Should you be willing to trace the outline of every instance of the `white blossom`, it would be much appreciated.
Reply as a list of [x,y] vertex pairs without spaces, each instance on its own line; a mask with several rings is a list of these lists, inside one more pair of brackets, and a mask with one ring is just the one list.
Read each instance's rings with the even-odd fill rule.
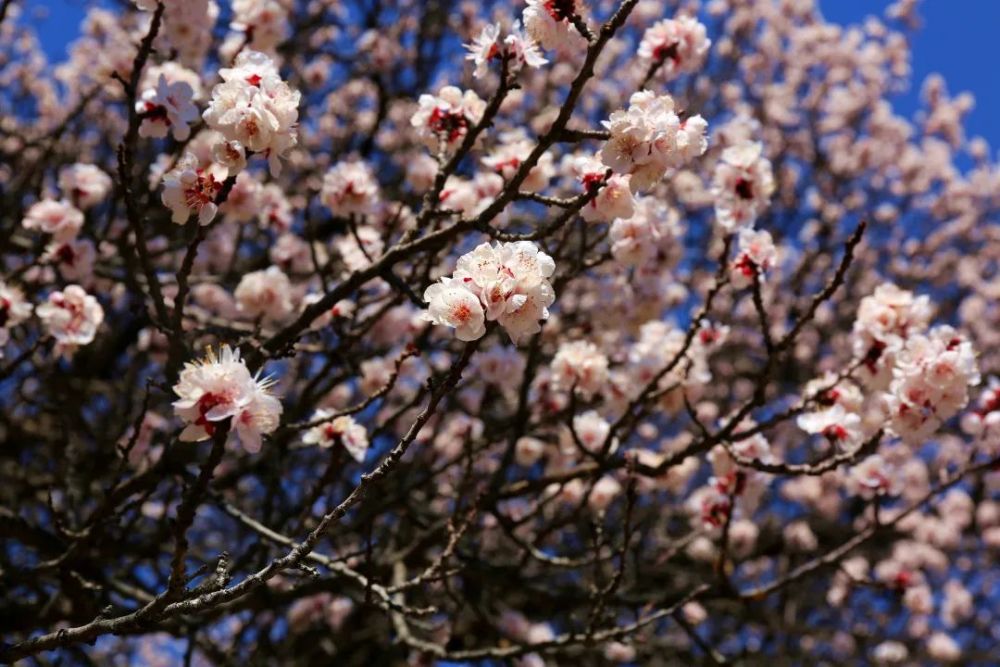
[[67,280],[79,282],[87,282],[92,275],[96,254],[94,243],[88,239],[74,239],[66,241],[54,241],[47,245],[41,258],[43,262],[54,264],[63,278]]
[[943,325],[933,329],[926,335],[920,334],[911,336],[897,356],[887,400],[892,430],[907,442],[918,443],[938,430],[944,422],[956,414],[969,403],[968,388],[979,383],[980,377],[975,353],[969,341],[949,326]]
[[212,221],[219,210],[215,200],[224,185],[217,178],[212,168],[202,168],[198,159],[192,152],[186,152],[173,169],[164,176],[163,185],[162,202],[172,211],[172,221],[177,224],[185,224],[192,214],[197,215],[199,224],[206,225]]
[[279,426],[282,406],[270,391],[273,382],[269,379],[252,376],[237,350],[224,345],[217,354],[210,349],[205,359],[186,363],[173,389],[178,398],[173,404],[176,414],[187,424],[180,437],[183,441],[200,441],[213,437],[220,423],[229,419],[243,446],[251,454],[260,450],[261,436],[272,432]]
[[485,332],[485,317],[483,307],[478,297],[459,280],[446,277],[428,287],[422,296],[429,305],[425,317],[431,323],[445,325],[456,329],[456,336],[459,340],[468,341],[479,339]]
[[580,9],[577,0],[528,0],[523,13],[523,21],[526,31],[531,38],[546,49],[562,50],[575,46],[586,46],[581,36],[570,19],[574,16],[579,16]]
[[52,291],[46,301],[35,309],[36,314],[42,322],[46,332],[56,340],[59,353],[71,354],[77,347],[91,343],[104,319],[104,310],[96,298],[88,294],[81,286],[73,284],[60,291]]
[[611,251],[616,261],[627,266],[639,266],[647,262],[667,263],[668,257],[677,256],[676,245],[682,232],[679,213],[657,197],[636,197],[634,201],[634,214],[626,218],[618,218],[613,221],[609,230],[609,239],[611,243]]
[[876,288],[873,294],[861,299],[852,332],[854,353],[861,362],[862,377],[871,388],[886,389],[892,377],[893,362],[896,352],[903,346],[910,335],[925,331],[932,315],[932,309],[929,297],[925,295],[918,296],[891,283],[883,283]]
[[752,226],[755,220],[766,207],[775,188],[770,161],[762,156],[763,147],[761,143],[744,142],[725,149],[715,170],[713,180],[712,193],[715,198],[715,209],[717,219],[722,228],[728,231]]
[[607,177],[607,169],[596,159],[586,156],[581,156],[572,160],[571,167],[586,190],[591,193],[595,188],[597,192],[581,210],[580,214],[583,219],[589,222],[610,222],[616,219],[628,219],[634,214],[634,199],[629,183],[631,176],[614,174]]
[[608,359],[593,343],[586,341],[575,341],[561,345],[552,362],[553,377],[556,387],[567,391],[574,388],[586,397],[592,397],[603,389],[608,380]]
[[763,283],[767,272],[775,262],[777,253],[770,233],[764,230],[756,231],[750,228],[742,228],[738,236],[737,257],[730,265],[730,282],[735,289],[745,289],[753,284],[755,275]]
[[693,158],[704,153],[707,147],[706,131],[708,125],[699,114],[682,120],[675,111],[673,99],[667,95],[658,96],[646,90],[632,94],[627,110],[616,110],[604,124],[611,135],[600,152],[603,163],[619,174],[631,174],[630,185],[633,191],[648,189],[662,178],[668,169],[679,167]]
[[437,96],[426,94],[421,95],[418,101],[418,108],[411,119],[411,124],[416,130],[418,135],[431,150],[436,151],[440,143],[449,150],[456,148],[464,138],[469,128],[479,122],[485,109],[485,103],[475,92],[470,90],[463,92],[455,86],[446,86],[441,88]]
[[273,0],[232,0],[232,12],[233,20],[230,26],[233,30],[244,32],[249,42],[250,47],[258,51],[271,51],[289,35],[289,29],[287,11],[280,1]]
[[38,230],[53,236],[55,240],[62,241],[71,240],[78,234],[84,223],[84,217],[82,212],[65,200],[58,201],[46,199],[32,205],[28,210],[22,223],[24,228],[30,230]]
[[339,162],[324,175],[320,200],[334,215],[347,216],[354,214],[365,215],[376,212],[379,201],[379,186],[371,169],[366,163],[357,161]]
[[511,31],[502,41],[500,37],[501,29],[500,24],[487,24],[471,44],[463,45],[468,52],[466,58],[475,64],[474,76],[479,79],[487,74],[490,62],[501,58],[506,55],[509,59],[509,69],[514,72],[526,65],[533,68],[540,67],[548,62],[540,52],[534,40],[521,31],[519,22],[515,22]]
[[63,197],[82,210],[86,210],[102,202],[111,190],[112,186],[112,178],[96,165],[81,163],[76,163],[60,169],[58,180],[58,184]]
[[220,132],[227,141],[238,141],[246,150],[266,154],[272,175],[280,174],[281,160],[297,143],[298,106],[301,96],[299,92],[291,89],[286,82],[282,81],[272,60],[267,55],[257,51],[245,50],[240,53],[233,67],[219,70],[224,81],[213,88],[211,101],[203,116],[207,126]]
[[828,409],[803,414],[798,417],[796,422],[799,427],[808,433],[820,435],[832,444],[846,450],[850,450],[859,445],[862,439],[861,420],[858,414],[847,412],[842,405],[837,404]]
[[[500,142],[491,153],[482,158],[483,165],[494,171],[507,181],[513,178],[523,163],[533,151],[535,144],[523,130],[505,132],[499,135]],[[547,187],[554,173],[552,153],[545,152],[539,158],[520,185],[520,190],[526,192],[537,192]]]
[[168,82],[166,76],[161,74],[154,88],[146,89],[136,104],[136,112],[142,115],[142,122],[139,128],[139,136],[151,138],[165,138],[170,131],[176,141],[185,141],[190,135],[190,125],[198,120],[198,111],[193,102],[194,91],[188,82],[182,81]]
[[657,73],[665,80],[669,81],[684,73],[696,72],[702,65],[712,42],[707,37],[705,26],[691,16],[682,16],[675,19],[663,19],[646,30],[640,43],[638,53],[641,62],[647,67],[657,67]]
[[249,273],[243,276],[234,292],[238,311],[251,319],[261,318],[266,321],[279,322],[286,320],[293,312],[294,308],[292,300],[292,285],[287,275],[276,266],[272,266],[267,269]]
[[876,454],[866,458],[851,468],[848,483],[848,487],[850,491],[868,499],[878,496],[895,496],[901,491],[901,480],[895,467],[884,459],[881,455]]
[[331,410],[320,409],[313,414],[311,421],[326,420],[310,429],[303,435],[303,442],[307,444],[313,444],[328,448],[338,444],[343,446],[352,458],[358,462],[362,462],[369,447],[367,431],[349,415],[334,417],[335,412]]

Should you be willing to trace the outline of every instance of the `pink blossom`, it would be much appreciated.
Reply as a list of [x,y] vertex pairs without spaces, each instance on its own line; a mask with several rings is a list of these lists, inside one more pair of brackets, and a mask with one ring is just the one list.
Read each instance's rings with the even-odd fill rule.
[[30,230],[38,230],[51,235],[58,241],[67,241],[72,239],[78,234],[84,223],[84,217],[82,213],[67,201],[56,201],[46,199],[32,205],[28,210],[22,223],[24,228]]
[[370,167],[362,162],[341,162],[330,169],[324,176],[321,194],[321,201],[334,215],[347,216],[354,214],[365,215],[375,212],[379,202],[379,188]]
[[748,228],[744,228],[739,231],[738,240],[737,257],[730,265],[730,281],[734,288],[743,289],[752,285],[755,275],[762,283],[767,272],[774,264],[777,254],[771,235],[766,230],[756,231]]
[[763,146],[759,143],[746,142],[726,148],[723,152],[714,173],[712,191],[715,198],[715,209],[718,222],[723,229],[731,231],[752,225],[766,207],[775,187],[770,162],[762,156]]
[[473,91],[469,90],[464,92],[453,86],[445,86],[439,91],[437,96],[427,94],[421,95],[418,101],[419,107],[410,122],[426,145],[433,151],[438,151],[439,144],[449,150],[455,149],[464,138],[470,127],[478,123],[485,109],[486,103]]
[[338,444],[344,447],[351,457],[358,462],[363,462],[369,445],[368,435],[365,428],[348,415],[333,417],[336,413],[331,410],[322,409],[315,412],[311,418],[313,422],[323,420],[323,422],[309,429],[303,436],[303,442],[307,444],[315,444],[325,448],[329,448]]
[[706,37],[706,27],[691,16],[681,16],[675,19],[663,19],[646,30],[639,45],[638,55],[643,65],[647,68],[654,66],[658,67],[658,72],[664,80],[671,80],[683,73],[696,72],[702,65],[712,41]]
[[38,306],[35,311],[49,335],[56,339],[58,350],[64,354],[71,354],[77,347],[91,343],[94,339],[98,329],[104,320],[104,310],[96,298],[89,294],[80,285],[69,285],[64,290],[51,292],[46,301]]
[[294,310],[292,299],[292,285],[287,275],[276,266],[272,266],[265,270],[248,273],[241,280],[234,293],[238,310],[247,317],[253,319],[261,318],[266,321],[279,322],[288,318]]
[[594,344],[587,341],[575,341],[561,346],[553,360],[552,365],[555,386],[567,391],[574,389],[580,392],[583,396],[590,397],[602,390],[608,379],[608,359]]
[[75,163],[60,170],[58,180],[59,188],[64,198],[71,202],[81,210],[86,210],[100,203],[106,198],[112,187],[111,177],[96,165],[81,163]]

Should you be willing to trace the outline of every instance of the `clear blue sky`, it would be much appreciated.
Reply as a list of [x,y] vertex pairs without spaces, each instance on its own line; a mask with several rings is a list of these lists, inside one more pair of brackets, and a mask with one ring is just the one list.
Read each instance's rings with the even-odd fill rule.
[[[996,151],[1000,146],[1000,73],[995,65],[997,30],[1000,26],[1000,0],[923,0],[918,9],[925,23],[916,35],[913,46],[913,76],[911,90],[896,102],[898,110],[907,115],[916,108],[920,84],[926,75],[937,71],[945,76],[952,94],[965,90],[973,92],[976,98],[976,107],[968,118],[967,128],[970,136],[983,135]],[[52,60],[62,60],[65,56],[67,43],[76,36],[86,0],[20,0],[30,13],[48,9],[48,18],[37,22],[44,45]],[[869,14],[881,14],[891,0],[818,0],[826,19],[840,23],[858,22]]]

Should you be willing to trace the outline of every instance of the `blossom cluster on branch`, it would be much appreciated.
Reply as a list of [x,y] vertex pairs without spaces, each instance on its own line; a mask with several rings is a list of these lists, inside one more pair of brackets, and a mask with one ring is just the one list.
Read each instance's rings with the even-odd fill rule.
[[131,665],[326,664],[735,664],[758,659],[807,664],[992,664],[996,659],[997,556],[1000,548],[1000,166],[988,141],[965,132],[972,94],[951,94],[940,76],[923,81],[921,110],[908,117],[893,102],[908,85],[917,3],[903,0],[854,27],[828,23],[813,0],[485,0],[138,0],[92,3],[63,63],[45,59],[27,3],[0,0],[0,570],[0,662]]

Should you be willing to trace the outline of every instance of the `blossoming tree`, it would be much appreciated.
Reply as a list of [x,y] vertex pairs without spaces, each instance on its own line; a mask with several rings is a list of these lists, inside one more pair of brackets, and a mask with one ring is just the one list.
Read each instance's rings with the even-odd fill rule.
[[989,664],[995,658],[1000,537],[1000,241],[1000,172],[985,141],[962,131],[971,96],[951,96],[940,77],[923,82],[924,108],[912,119],[896,113],[889,100],[908,80],[914,1],[902,0],[858,27],[827,24],[812,0],[528,0],[526,4],[448,0],[138,0],[91,7],[65,63],[48,64],[28,26],[26,2],[0,1],[0,457],[1,660],[41,664],[668,664],[761,661]]

